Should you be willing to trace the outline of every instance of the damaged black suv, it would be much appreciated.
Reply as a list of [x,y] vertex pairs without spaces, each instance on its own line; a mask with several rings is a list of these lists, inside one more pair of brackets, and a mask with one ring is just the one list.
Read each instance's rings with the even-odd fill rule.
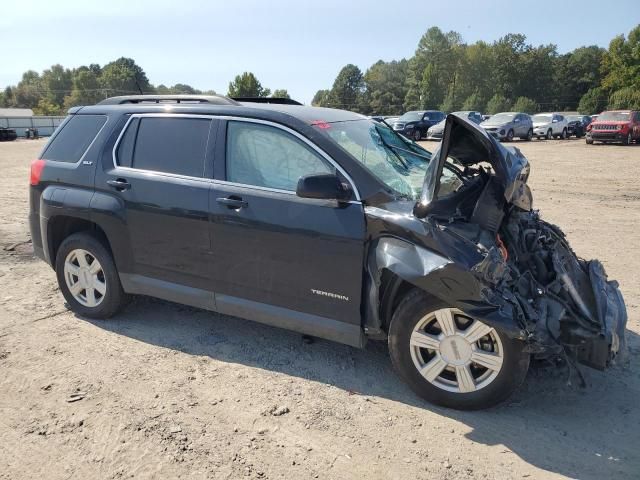
[[430,401],[453,408],[470,409],[489,407],[505,399],[524,380],[531,357],[562,356],[602,369],[623,351],[626,309],[616,282],[608,281],[600,261],[584,261],[574,254],[560,229],[539,219],[527,183],[529,164],[516,148],[505,148],[475,124],[452,115],[447,118],[441,148],[432,154],[384,125],[350,112],[296,105],[240,103],[224,97],[138,96],[108,99],[94,106],[74,108],[31,167],[30,223],[35,253],[55,269],[62,293],[73,312],[92,318],[109,318],[118,312],[130,294],[148,295],[248,319],[363,348],[368,339],[387,339],[393,366],[415,392]]

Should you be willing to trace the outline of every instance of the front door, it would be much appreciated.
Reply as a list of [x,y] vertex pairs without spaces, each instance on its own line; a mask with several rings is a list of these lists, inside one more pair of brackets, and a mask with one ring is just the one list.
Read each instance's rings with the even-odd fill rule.
[[[365,232],[363,207],[359,201],[339,204],[335,201],[299,198],[295,193],[298,178],[308,174],[335,172],[334,164],[305,139],[294,132],[278,125],[243,120],[226,122],[226,161],[216,173],[210,201],[212,212],[211,235],[215,267],[213,272],[217,306],[220,311],[240,315],[252,318],[268,311],[275,312],[283,319],[286,310],[303,313],[299,318],[311,319],[321,317],[359,328]],[[288,328],[299,329],[296,325],[284,323]]]

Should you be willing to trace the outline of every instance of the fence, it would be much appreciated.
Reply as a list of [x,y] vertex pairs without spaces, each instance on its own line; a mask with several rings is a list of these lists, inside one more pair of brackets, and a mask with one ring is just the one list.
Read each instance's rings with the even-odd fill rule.
[[50,136],[61,122],[64,120],[65,116],[40,116],[18,117],[0,116],[0,127],[2,127],[14,129],[19,137],[25,137],[27,129],[34,128],[38,130],[38,136]]

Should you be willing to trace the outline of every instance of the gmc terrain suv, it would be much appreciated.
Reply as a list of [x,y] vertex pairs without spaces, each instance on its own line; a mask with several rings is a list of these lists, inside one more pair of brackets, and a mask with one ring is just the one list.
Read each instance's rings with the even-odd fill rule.
[[454,115],[448,116],[439,150],[432,154],[383,124],[351,112],[294,105],[240,103],[224,97],[168,96],[113,97],[93,106],[73,108],[31,167],[30,224],[36,254],[53,267],[69,308],[81,316],[103,319],[116,315],[131,294],[147,295],[257,321],[362,348],[368,339],[387,340],[393,365],[404,380],[421,396],[438,404],[461,409],[485,408],[503,400],[524,380],[531,357],[565,356],[573,369],[577,361],[603,370],[625,346],[626,309],[615,281],[608,281],[601,263],[577,258],[559,228],[543,221],[532,207],[528,162],[516,148],[507,149],[474,123]]

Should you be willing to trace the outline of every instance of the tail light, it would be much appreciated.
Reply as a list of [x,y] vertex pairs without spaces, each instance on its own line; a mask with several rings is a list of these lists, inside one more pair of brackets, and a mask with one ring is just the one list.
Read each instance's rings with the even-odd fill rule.
[[35,186],[39,184],[41,175],[45,165],[45,160],[38,159],[31,162],[30,179],[30,185]]

